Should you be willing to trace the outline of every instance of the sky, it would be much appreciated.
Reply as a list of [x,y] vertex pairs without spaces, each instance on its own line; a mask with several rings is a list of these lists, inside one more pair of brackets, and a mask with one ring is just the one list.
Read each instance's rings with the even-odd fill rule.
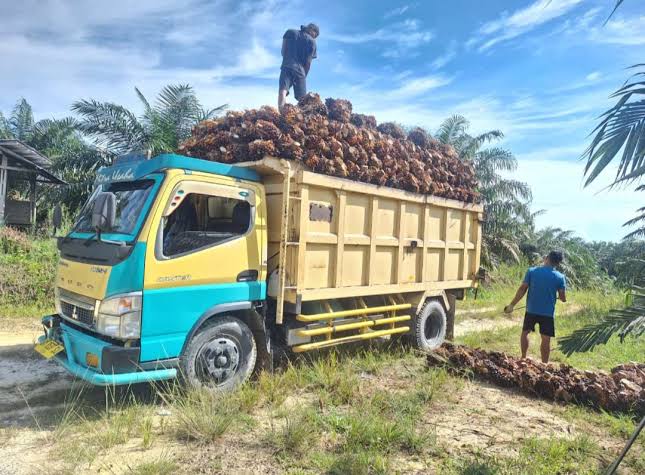
[[470,120],[472,134],[499,128],[506,136],[498,145],[513,151],[520,165],[512,177],[528,182],[533,190],[533,209],[546,211],[536,219],[539,227],[552,226],[571,230],[588,240],[619,240],[627,231],[622,225],[642,203],[631,189],[605,191],[612,178],[608,173],[589,187],[583,188],[584,162],[580,160],[599,115],[615,103],[607,97],[630,75],[625,67],[642,62],[645,43],[645,7],[640,0],[627,0],[606,25],[615,0],[457,0],[447,1],[313,0],[63,0],[0,0],[3,19],[0,25],[0,110],[7,114],[21,96],[32,104],[36,119],[68,116],[72,101],[88,98],[119,103],[139,112],[142,108],[134,92],[135,85],[150,99],[166,84],[190,83],[205,107],[227,104],[233,110],[276,103],[283,31],[314,21],[321,27],[317,54],[308,79],[308,88],[324,97],[350,98],[356,112],[372,114],[380,121],[393,121],[434,130],[448,116],[459,113]]

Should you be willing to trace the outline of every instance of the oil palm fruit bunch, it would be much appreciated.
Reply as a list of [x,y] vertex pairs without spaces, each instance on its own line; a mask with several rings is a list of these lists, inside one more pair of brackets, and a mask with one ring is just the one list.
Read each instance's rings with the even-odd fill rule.
[[218,162],[231,163],[259,160],[266,156],[275,156],[301,162],[315,172],[363,182],[468,202],[480,202],[474,170],[470,163],[460,160],[454,149],[437,141],[420,128],[413,129],[408,133],[397,124],[388,122],[378,125],[374,116],[353,113],[351,101],[328,98],[324,103],[318,94],[309,93],[296,105],[286,104],[281,113],[274,108],[267,106],[242,112],[232,111],[220,118],[206,120],[194,126],[191,137],[179,146],[178,152],[190,156]]
[[446,343],[433,354],[428,356],[428,364],[432,366],[447,364],[450,371],[459,374],[473,374],[478,377],[504,387],[515,387],[526,393],[548,399],[589,406],[608,411],[626,412],[641,417],[645,414],[645,364],[631,363],[615,367],[610,373],[578,370],[568,365],[546,364],[528,359],[520,359],[502,352],[488,351]]

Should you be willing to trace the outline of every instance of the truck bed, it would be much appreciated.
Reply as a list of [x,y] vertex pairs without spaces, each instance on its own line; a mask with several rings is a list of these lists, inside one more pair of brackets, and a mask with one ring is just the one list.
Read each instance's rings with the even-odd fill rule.
[[[364,296],[431,292],[472,287],[480,262],[482,205],[424,195],[310,172],[301,163],[267,157],[260,161],[236,164],[254,169],[262,175],[267,193],[268,225],[268,257],[267,268],[269,275],[284,262],[284,301],[299,307],[302,302]],[[283,226],[285,213],[287,217],[287,226]]]

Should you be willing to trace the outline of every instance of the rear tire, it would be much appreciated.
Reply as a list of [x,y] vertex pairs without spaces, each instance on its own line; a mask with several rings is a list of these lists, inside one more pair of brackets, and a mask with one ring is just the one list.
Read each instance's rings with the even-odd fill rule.
[[414,347],[424,351],[431,351],[440,347],[443,343],[445,339],[447,324],[446,314],[442,305],[437,300],[428,300],[413,320],[413,333],[410,338]]
[[180,360],[180,368],[187,383],[192,386],[222,391],[231,391],[245,382],[252,374],[256,365],[257,353],[256,342],[250,329],[246,324],[236,318],[216,316],[192,338]]

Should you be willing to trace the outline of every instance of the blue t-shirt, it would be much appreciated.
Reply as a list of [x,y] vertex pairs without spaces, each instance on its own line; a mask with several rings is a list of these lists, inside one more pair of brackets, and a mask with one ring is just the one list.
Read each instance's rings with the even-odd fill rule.
[[536,315],[554,318],[555,306],[557,296],[557,291],[566,288],[566,283],[564,275],[549,266],[541,266],[529,268],[524,278],[524,283],[528,285],[527,308],[527,312]]

